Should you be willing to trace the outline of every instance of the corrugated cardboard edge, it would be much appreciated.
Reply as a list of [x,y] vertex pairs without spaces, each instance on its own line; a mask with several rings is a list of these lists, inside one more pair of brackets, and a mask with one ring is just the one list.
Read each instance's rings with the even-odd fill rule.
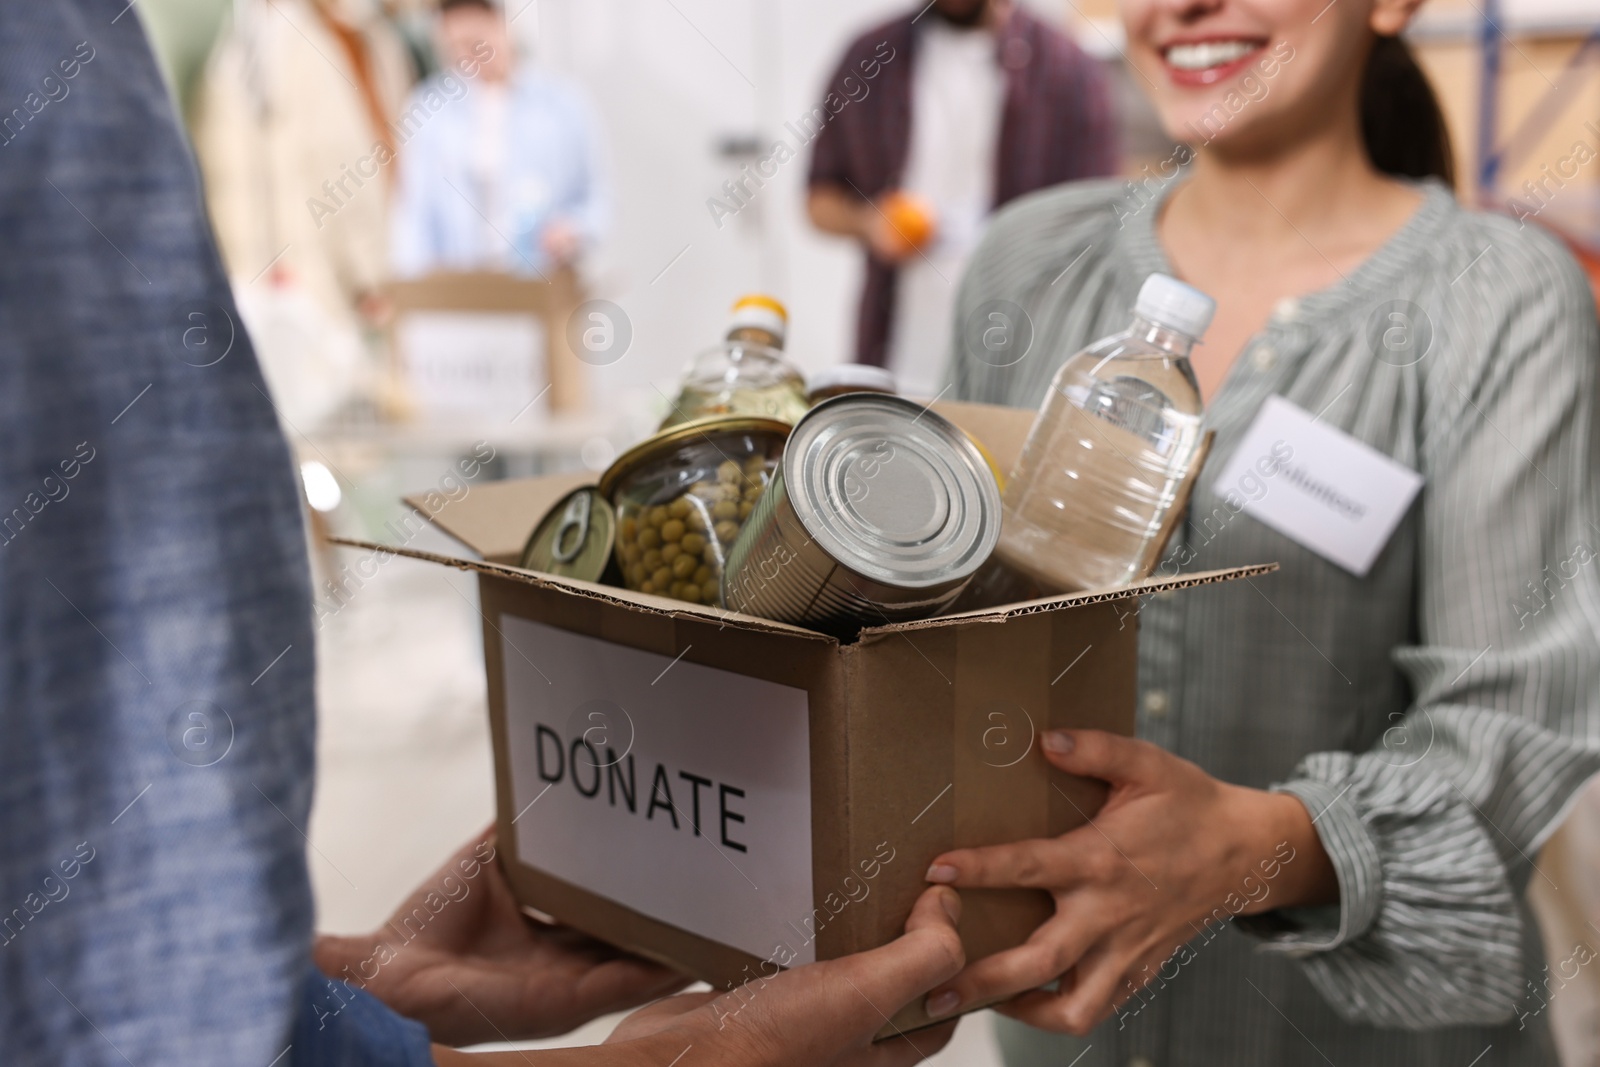
[[777,633],[837,644],[836,639],[812,630],[775,621],[718,609],[700,608],[668,598],[616,589],[610,586],[557,577],[504,564],[445,555],[421,550],[344,537],[328,537],[328,543],[345,547],[384,552],[473,572],[490,575],[529,585],[555,589],[569,594],[647,614],[704,622],[764,633]]
[[[702,621],[709,620],[743,629],[788,634],[837,643],[835,638],[805,628],[741,613],[694,606],[669,598],[623,590],[611,586],[558,577],[505,564],[447,555],[353,538],[328,537],[328,543],[346,547],[385,552],[465,570],[494,575],[527,584],[550,587],[634,611]],[[1112,589],[1055,596],[1005,606],[861,629],[859,638],[863,643],[911,631],[935,629],[972,622],[1000,622],[1019,616],[1260,576],[1279,570],[1277,562],[1194,573],[1173,578],[1149,579]]]
[[1187,574],[1175,578],[1151,579],[1109,589],[1054,596],[1001,607],[984,609],[864,629],[860,634],[863,642],[912,631],[930,629],[970,622],[1000,622],[1019,616],[1091,604],[1137,597],[1260,576],[1280,570],[1276,562]]

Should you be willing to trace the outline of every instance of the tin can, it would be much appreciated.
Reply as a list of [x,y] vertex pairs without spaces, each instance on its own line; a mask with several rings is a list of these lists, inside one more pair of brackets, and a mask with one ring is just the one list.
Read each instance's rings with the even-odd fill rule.
[[729,609],[801,625],[843,637],[853,636],[861,627],[928,617],[949,606],[993,551],[1000,529],[1000,491],[983,455],[960,429],[919,403],[888,395],[852,394],[828,400],[812,409],[795,427],[772,482],[730,550],[723,577],[722,597]]
[[607,572],[612,563],[616,529],[615,511],[596,486],[583,486],[565,495],[545,515],[531,533],[520,558],[520,567],[560,576],[596,582],[608,581]]

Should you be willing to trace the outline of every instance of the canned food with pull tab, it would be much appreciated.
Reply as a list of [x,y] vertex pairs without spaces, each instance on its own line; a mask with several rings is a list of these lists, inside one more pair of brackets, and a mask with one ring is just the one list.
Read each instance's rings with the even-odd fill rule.
[[596,486],[583,486],[562,497],[546,514],[532,532],[523,550],[519,566],[563,577],[614,584],[616,575],[607,573],[612,566],[616,527],[615,511]]

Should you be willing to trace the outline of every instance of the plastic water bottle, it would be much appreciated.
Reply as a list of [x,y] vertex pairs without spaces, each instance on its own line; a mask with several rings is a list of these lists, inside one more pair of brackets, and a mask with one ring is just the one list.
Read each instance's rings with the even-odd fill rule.
[[1101,340],[1073,356],[1059,369],[1007,485],[998,554],[1004,562],[1053,590],[1066,591],[1113,587],[1146,577],[1155,566],[1161,533],[1192,466],[1200,442],[1203,405],[1188,355],[1211,321],[1216,303],[1207,295],[1166,275],[1154,274],[1141,287],[1131,328]]

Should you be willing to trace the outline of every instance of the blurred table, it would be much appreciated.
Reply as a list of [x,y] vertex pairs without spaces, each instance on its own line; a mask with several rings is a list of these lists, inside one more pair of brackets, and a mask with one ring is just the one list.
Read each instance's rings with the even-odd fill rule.
[[520,477],[573,469],[588,459],[599,459],[615,449],[625,421],[615,412],[590,411],[552,414],[532,412],[511,421],[476,419],[395,422],[349,415],[339,417],[304,435],[303,446],[310,445],[313,454],[325,453],[330,466],[338,465],[344,455],[357,467],[385,458],[403,461],[464,456],[483,443],[491,446],[504,466],[502,477]]

